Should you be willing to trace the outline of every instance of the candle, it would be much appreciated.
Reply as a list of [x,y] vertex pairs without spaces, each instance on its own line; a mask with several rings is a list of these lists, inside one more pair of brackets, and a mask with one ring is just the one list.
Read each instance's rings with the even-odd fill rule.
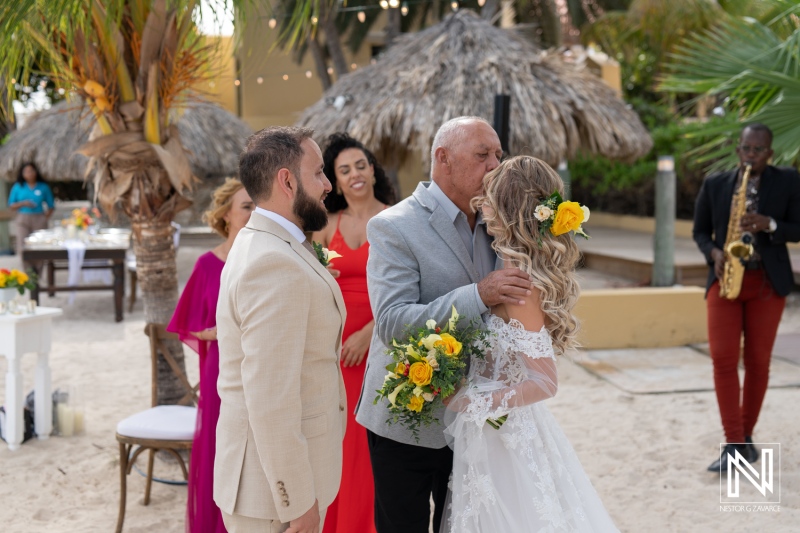
[[35,300],[29,300],[27,303],[27,310],[29,314],[35,314],[36,312],[36,308],[37,304]]
[[73,424],[74,434],[79,435],[83,434],[85,429],[84,424],[84,415],[83,411],[77,409],[73,411],[74,418],[73,416],[74,423]]
[[58,426],[60,435],[67,437],[73,436],[74,430],[74,412],[67,404],[59,403],[57,408],[58,418]]
[[7,309],[6,302],[0,301],[0,315],[5,314]]

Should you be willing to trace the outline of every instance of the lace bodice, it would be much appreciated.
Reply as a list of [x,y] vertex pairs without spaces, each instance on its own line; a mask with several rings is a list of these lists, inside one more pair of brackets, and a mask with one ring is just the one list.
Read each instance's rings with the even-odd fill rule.
[[471,367],[470,377],[477,375],[510,385],[524,381],[526,366],[523,358],[547,358],[556,359],[549,334],[544,326],[537,332],[527,331],[518,320],[512,319],[507,323],[497,315],[489,314],[485,320],[487,330],[490,334],[489,345],[485,360],[476,360]]

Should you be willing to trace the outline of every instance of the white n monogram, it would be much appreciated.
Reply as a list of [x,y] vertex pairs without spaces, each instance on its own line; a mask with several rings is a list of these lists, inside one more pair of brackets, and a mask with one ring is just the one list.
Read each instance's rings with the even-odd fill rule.
[[736,449],[733,456],[728,454],[728,466],[727,487],[728,497],[739,497],[739,492],[740,474],[744,476],[765,498],[767,489],[772,494],[774,494],[773,485],[773,449],[766,448],[761,450],[761,470],[760,474]]

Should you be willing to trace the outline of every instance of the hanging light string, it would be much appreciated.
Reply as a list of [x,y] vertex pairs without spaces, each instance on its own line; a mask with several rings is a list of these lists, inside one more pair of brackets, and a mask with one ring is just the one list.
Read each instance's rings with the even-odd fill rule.
[[[401,0],[382,0],[376,5],[366,5],[345,7],[341,6],[337,8],[336,13],[357,12],[359,22],[366,23],[366,11],[377,10],[388,10],[390,7],[395,9],[400,8],[402,16],[406,16],[409,12],[409,5],[430,4],[432,0],[406,0],[401,2]],[[268,23],[269,28],[273,29],[277,27],[277,20],[274,16],[270,16]],[[452,0],[450,4],[452,10],[456,11],[461,7],[461,3],[457,0]],[[477,0],[478,5],[482,8],[485,4],[486,0]],[[315,26],[318,21],[317,17],[312,17],[311,21]],[[260,18],[267,18],[265,15]]]

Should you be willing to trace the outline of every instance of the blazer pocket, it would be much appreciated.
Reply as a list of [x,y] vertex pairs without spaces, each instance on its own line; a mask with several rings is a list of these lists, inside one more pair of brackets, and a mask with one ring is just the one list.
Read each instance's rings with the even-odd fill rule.
[[325,412],[321,414],[307,417],[301,419],[301,431],[306,438],[312,438],[324,434],[328,429],[327,416]]

